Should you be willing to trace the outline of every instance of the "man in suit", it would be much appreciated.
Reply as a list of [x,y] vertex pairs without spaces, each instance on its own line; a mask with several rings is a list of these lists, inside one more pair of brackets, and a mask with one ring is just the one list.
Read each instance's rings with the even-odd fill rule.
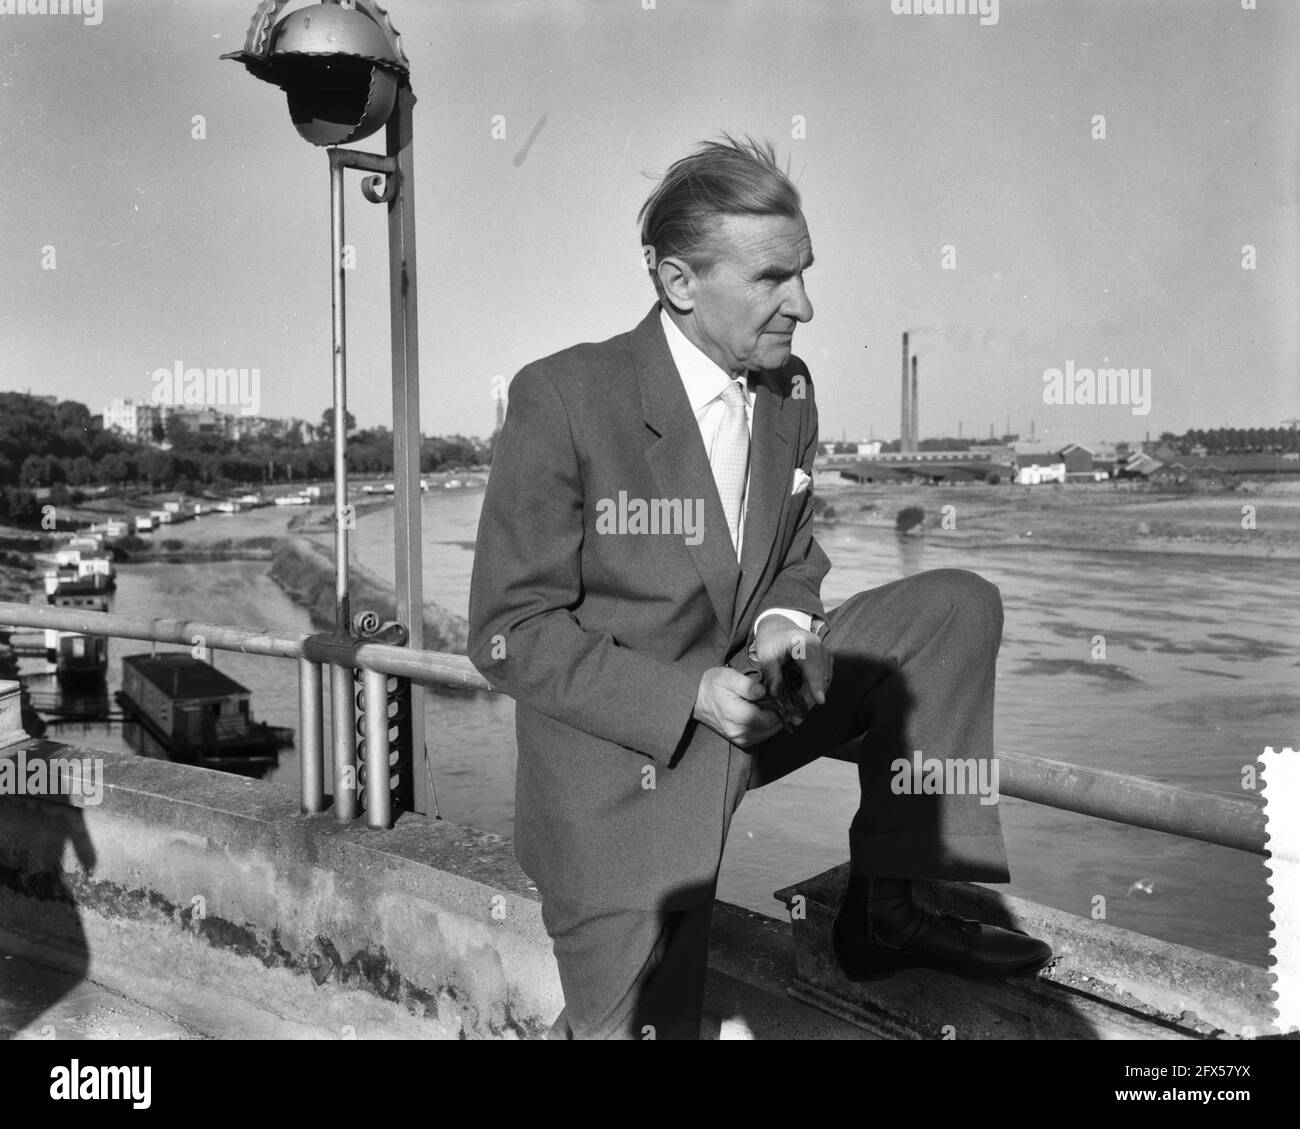
[[935,967],[971,977],[1036,969],[1051,956],[1047,945],[1019,934],[936,913],[911,899],[912,878],[1008,880],[996,805],[976,793],[899,791],[894,763],[920,749],[928,759],[991,762],[994,663],[1002,626],[997,589],[971,573],[939,569],[859,594],[827,614],[819,590],[830,563],[812,535],[812,476],[818,425],[811,375],[792,351],[792,332],[814,314],[803,284],[814,257],[797,190],[777,165],[770,146],[730,139],[704,145],[672,166],[642,209],[642,241],[658,302],[635,329],[600,343],[579,345],[524,367],[514,380],[481,516],[470,602],[470,657],[490,682],[517,700],[516,855],[538,888],[566,999],[553,1038],[698,1038],[711,907],[731,816],[746,793],[830,752],[858,761],[863,800],[849,832],[852,877],[834,930],[836,954],[849,977],[864,978],[907,967]]

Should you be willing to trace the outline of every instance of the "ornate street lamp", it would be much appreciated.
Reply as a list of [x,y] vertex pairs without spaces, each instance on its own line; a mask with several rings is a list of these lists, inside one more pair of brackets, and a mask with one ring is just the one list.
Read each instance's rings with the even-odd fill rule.
[[[336,634],[313,638],[301,691],[305,717],[312,698],[320,718],[321,687],[319,662],[330,662],[335,815],[340,821],[356,818],[358,804],[355,697],[352,668],[329,660],[353,651],[365,638],[423,648],[423,619],[419,458],[420,448],[413,169],[411,119],[415,98],[409,83],[409,63],[388,14],[372,0],[322,0],[283,14],[289,0],[262,0],[253,16],[243,50],[221,56],[242,62],[255,77],[284,89],[294,127],[310,143],[328,148],[330,170],[335,514]],[[346,460],[346,353],[343,180],[345,168],[365,171],[361,190],[367,201],[388,205],[395,506],[395,570],[398,623],[382,626],[369,614],[352,619],[348,593],[348,531],[354,527],[354,509],[348,502]],[[370,827],[391,825],[386,676],[368,671],[363,673],[366,726],[366,815]],[[420,812],[428,809],[432,789],[426,790],[423,687],[404,682],[395,697],[409,701],[405,730],[411,745],[399,749],[398,799]],[[323,755],[318,733],[303,743],[303,812],[324,810]],[[338,146],[370,136],[386,128],[386,152],[383,156]]]

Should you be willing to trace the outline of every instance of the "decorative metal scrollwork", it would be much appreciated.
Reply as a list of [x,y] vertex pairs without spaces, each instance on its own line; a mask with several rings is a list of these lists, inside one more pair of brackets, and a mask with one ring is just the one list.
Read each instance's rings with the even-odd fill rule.
[[[390,676],[386,679],[390,786],[394,811],[414,809],[414,784],[412,774],[413,749],[414,745],[410,709],[411,684],[409,679]],[[395,621],[382,622],[378,614],[370,611],[355,613],[352,623],[355,634],[365,641],[401,646],[407,643],[408,632],[404,625]],[[356,736],[359,810],[365,810],[366,761],[365,752],[366,718],[363,673],[359,668],[355,672]]]
[[366,199],[372,203],[387,203],[393,200],[397,193],[401,173],[395,170],[389,173],[377,173],[364,177],[361,182],[361,190]]

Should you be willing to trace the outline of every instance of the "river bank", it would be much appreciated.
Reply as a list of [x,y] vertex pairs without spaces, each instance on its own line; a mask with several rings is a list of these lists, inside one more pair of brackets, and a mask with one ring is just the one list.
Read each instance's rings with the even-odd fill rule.
[[979,484],[937,486],[864,485],[841,480],[834,472],[824,471],[817,478],[821,525],[893,529],[900,511],[910,506],[924,509],[923,536],[952,545],[973,548],[1050,548],[1122,553],[1154,553],[1266,559],[1300,559],[1300,482],[1249,484],[1236,491],[1213,494],[1159,492],[1110,484],[1055,486],[987,486]]
[[[335,628],[335,610],[332,506],[316,506],[307,510],[270,506],[229,514],[209,513],[200,518],[162,527],[146,538],[132,535],[119,542],[114,551],[120,565],[192,565],[236,561],[266,562],[268,576],[309,615],[314,629],[327,632]],[[41,587],[43,569],[36,554],[52,552],[64,535],[23,530],[0,525],[0,600],[27,603]],[[396,595],[393,585],[354,561],[350,568],[350,597],[354,609],[375,611],[384,621],[396,618]],[[425,600],[425,646],[429,649],[465,653],[468,622],[434,602]],[[356,517],[393,505],[391,498],[362,496],[353,503]],[[77,512],[71,516],[86,523],[123,515],[101,503],[93,512]]]
[[[1300,560],[1300,482],[1244,484],[1236,490],[1217,493],[1177,493],[1124,484],[1021,487],[968,484],[949,486],[867,485],[848,481],[826,467],[817,473],[817,526],[823,537],[854,529],[893,531],[902,510],[919,509],[924,515],[909,536],[956,549],[1076,550],[1119,554],[1159,554],[1211,558]],[[307,510],[268,506],[231,515],[215,514],[161,529],[148,538],[132,538],[120,551],[120,558],[131,563],[189,564],[230,560],[267,561],[271,578],[325,631],[334,628],[333,509],[316,505]],[[0,526],[0,598],[25,602],[40,585],[40,569],[33,555],[53,548],[56,538],[49,534]],[[393,584],[355,560],[351,576],[353,605],[392,619],[396,608]],[[465,616],[426,600],[426,647],[464,652],[467,629]],[[393,508],[393,497],[361,495],[353,503],[358,520]],[[93,516],[103,519],[102,502]]]
[[48,538],[43,535],[0,525],[0,600],[26,602],[30,595],[41,583],[41,573],[37,566],[34,554],[46,548]]
[[[335,624],[334,558],[332,548],[307,537],[295,536],[281,539],[274,552],[270,576],[293,601],[308,612],[315,627],[322,631],[334,630]],[[354,614],[363,610],[376,612],[383,622],[396,619],[396,598],[393,586],[363,566],[352,562],[349,568],[349,597]],[[424,606],[424,648],[465,654],[468,628],[467,620],[426,599]]]

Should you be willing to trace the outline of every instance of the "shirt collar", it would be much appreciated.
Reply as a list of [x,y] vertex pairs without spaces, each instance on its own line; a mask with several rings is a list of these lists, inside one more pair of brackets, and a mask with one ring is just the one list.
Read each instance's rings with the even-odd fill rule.
[[[661,306],[660,318],[672,358],[685,388],[692,411],[696,414],[709,403],[721,395],[727,385],[733,378],[687,338],[665,310]],[[753,394],[746,381],[739,381],[748,405],[753,404]]]

